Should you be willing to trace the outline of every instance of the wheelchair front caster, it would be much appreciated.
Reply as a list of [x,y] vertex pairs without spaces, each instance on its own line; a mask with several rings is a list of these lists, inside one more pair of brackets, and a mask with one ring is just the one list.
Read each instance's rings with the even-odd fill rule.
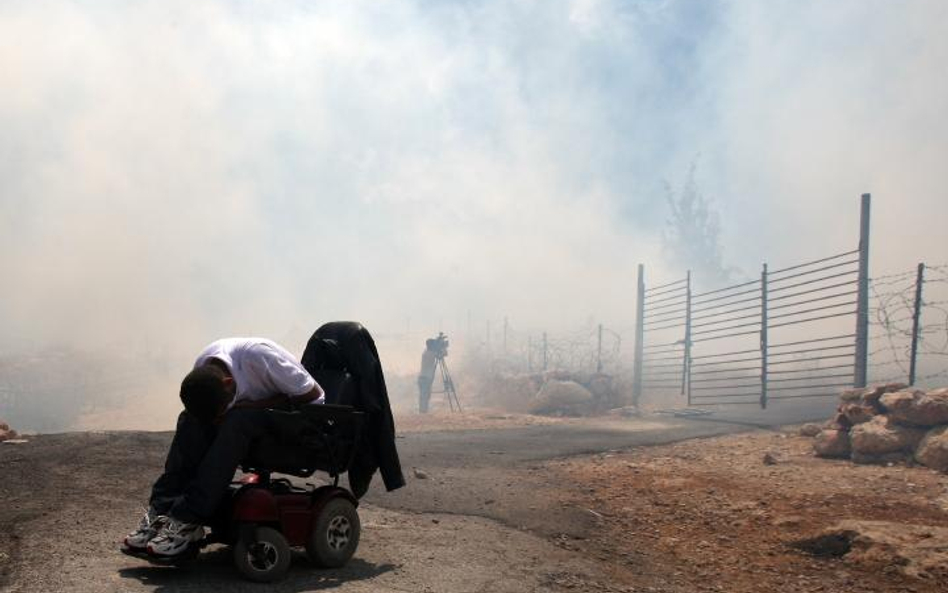
[[355,507],[348,499],[338,497],[330,500],[323,508],[315,519],[313,529],[306,547],[307,557],[318,566],[328,568],[342,567],[353,555],[358,546],[361,529],[360,520]]
[[291,550],[285,537],[278,531],[272,528],[260,526],[243,530],[234,548],[234,559],[239,572],[248,579],[257,582],[272,582],[282,579],[287,573],[291,560]]

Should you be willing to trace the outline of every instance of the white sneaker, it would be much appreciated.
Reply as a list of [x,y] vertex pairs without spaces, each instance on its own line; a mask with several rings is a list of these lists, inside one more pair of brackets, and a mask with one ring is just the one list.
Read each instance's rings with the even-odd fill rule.
[[149,507],[142,518],[136,531],[129,534],[125,537],[123,542],[125,547],[129,550],[136,552],[145,551],[148,542],[157,535],[160,528],[167,518],[159,515],[153,509]]
[[172,517],[167,517],[157,534],[147,544],[147,550],[150,555],[168,558],[175,557],[186,552],[191,545],[201,541],[204,537],[204,529],[202,525],[189,523],[177,520]]

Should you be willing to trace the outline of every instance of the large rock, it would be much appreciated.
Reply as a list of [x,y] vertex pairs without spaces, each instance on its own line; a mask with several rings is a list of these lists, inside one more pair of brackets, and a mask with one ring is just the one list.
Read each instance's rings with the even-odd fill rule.
[[848,432],[852,426],[852,424],[846,416],[837,410],[837,413],[823,424],[823,428],[833,430],[840,430]]
[[888,383],[877,385],[864,389],[861,398],[861,402],[874,407],[878,407],[880,399],[886,394],[900,391],[905,389],[907,385],[903,383]]
[[817,456],[828,458],[848,458],[851,452],[850,437],[848,433],[844,430],[824,429],[817,434],[814,440],[813,446]]
[[880,400],[880,405],[889,418],[900,424],[928,427],[943,424],[948,424],[948,390],[940,389],[926,393],[920,390],[907,390],[883,395]]
[[841,392],[840,398],[842,402],[858,402],[862,400],[862,396],[868,391],[868,388],[853,388],[849,389],[846,389]]
[[879,456],[891,453],[912,452],[924,435],[924,430],[903,426],[895,423],[886,417],[880,415],[867,422],[854,426],[850,432],[850,440],[853,453],[868,456]]
[[869,421],[877,414],[875,407],[861,402],[851,402],[840,405],[839,412],[847,421],[850,427]]
[[541,388],[532,402],[530,412],[536,414],[576,414],[593,401],[593,397],[589,390],[574,381],[549,380]]
[[7,423],[0,421],[0,442],[7,440],[14,439],[18,437],[17,431],[11,429]]
[[800,436],[809,437],[814,437],[818,435],[822,430],[821,426],[817,424],[813,423],[806,423],[799,428],[798,432]]
[[585,384],[594,397],[605,400],[610,399],[613,395],[614,391],[613,384],[613,378],[611,375],[597,374],[590,377]]
[[914,455],[916,461],[930,468],[944,472],[948,472],[948,426],[933,429],[927,432],[919,444]]
[[625,406],[608,410],[607,414],[611,416],[626,417],[637,417],[641,416],[641,412],[635,405],[629,405]]

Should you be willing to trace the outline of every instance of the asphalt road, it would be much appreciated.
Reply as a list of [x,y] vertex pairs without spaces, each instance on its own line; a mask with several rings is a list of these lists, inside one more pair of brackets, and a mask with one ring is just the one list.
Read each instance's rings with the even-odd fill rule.
[[[660,418],[495,430],[413,433],[397,440],[409,483],[405,488],[386,494],[378,477],[360,508],[364,526],[362,542],[353,561],[341,570],[316,570],[298,555],[287,579],[268,591],[436,591],[448,593],[556,591],[626,591],[611,580],[611,567],[557,543],[582,540],[595,525],[589,510],[564,504],[571,486],[559,483],[546,460],[708,436],[748,429],[745,424]],[[260,590],[238,578],[226,549],[205,551],[191,570],[152,566],[117,553],[118,540],[137,522],[151,484],[160,471],[172,434],[119,432],[40,435],[23,444],[0,446],[0,588],[18,593],[41,591],[147,591]]]

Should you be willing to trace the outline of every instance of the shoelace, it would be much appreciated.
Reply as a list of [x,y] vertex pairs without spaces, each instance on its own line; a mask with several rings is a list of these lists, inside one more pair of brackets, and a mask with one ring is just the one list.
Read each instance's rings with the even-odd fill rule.
[[147,528],[152,524],[153,520],[151,516],[150,509],[145,508],[141,507],[143,514],[142,518],[139,524],[139,530]]
[[180,535],[181,531],[185,528],[186,524],[169,518],[169,519],[163,530],[162,530],[164,534],[169,535]]

